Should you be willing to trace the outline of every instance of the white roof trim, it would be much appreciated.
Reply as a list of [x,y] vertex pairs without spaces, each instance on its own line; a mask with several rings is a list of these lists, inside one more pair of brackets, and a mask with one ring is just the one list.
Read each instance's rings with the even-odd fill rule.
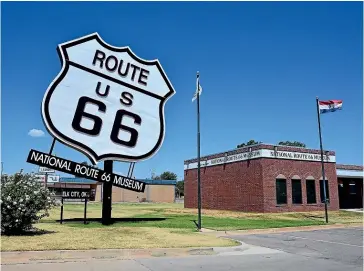
[[338,169],[336,170],[337,176],[337,177],[346,178],[363,178],[364,176],[364,172],[362,171],[354,170],[350,170]]

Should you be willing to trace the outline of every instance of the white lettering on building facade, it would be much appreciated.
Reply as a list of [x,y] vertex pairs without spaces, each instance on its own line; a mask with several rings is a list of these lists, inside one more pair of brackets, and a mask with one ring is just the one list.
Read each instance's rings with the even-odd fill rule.
[[[275,151],[267,149],[261,149],[250,152],[241,153],[225,156],[223,154],[219,157],[207,160],[203,158],[201,160],[201,167],[212,166],[235,162],[261,158],[281,159],[292,160],[308,161],[312,161],[321,162],[321,154],[305,153],[297,152],[279,151]],[[334,155],[324,155],[324,162],[335,162],[336,160]],[[186,164],[185,162],[184,170],[197,168],[197,162]]]

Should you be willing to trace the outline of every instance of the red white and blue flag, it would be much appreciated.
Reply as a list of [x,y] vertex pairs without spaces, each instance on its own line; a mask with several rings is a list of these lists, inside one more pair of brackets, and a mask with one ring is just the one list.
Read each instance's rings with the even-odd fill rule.
[[342,108],[343,101],[341,100],[329,100],[327,101],[319,101],[319,109],[321,114],[325,113],[332,112],[339,110],[343,109]]

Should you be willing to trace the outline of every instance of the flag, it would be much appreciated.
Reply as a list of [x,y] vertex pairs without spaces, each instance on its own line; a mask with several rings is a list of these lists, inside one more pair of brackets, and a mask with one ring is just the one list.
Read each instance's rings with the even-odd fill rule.
[[202,91],[202,88],[199,81],[199,72],[197,75],[196,87],[196,91],[192,99],[192,103],[197,97],[197,94],[201,95]]
[[342,100],[331,100],[327,101],[319,101],[319,109],[321,114],[331,112],[332,112],[343,109],[342,108]]

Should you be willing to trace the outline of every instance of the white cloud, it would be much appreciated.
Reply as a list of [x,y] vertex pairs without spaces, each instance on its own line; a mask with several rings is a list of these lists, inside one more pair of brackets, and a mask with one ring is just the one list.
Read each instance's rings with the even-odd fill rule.
[[29,136],[36,137],[42,137],[46,134],[41,130],[35,129],[31,129],[28,133]]

